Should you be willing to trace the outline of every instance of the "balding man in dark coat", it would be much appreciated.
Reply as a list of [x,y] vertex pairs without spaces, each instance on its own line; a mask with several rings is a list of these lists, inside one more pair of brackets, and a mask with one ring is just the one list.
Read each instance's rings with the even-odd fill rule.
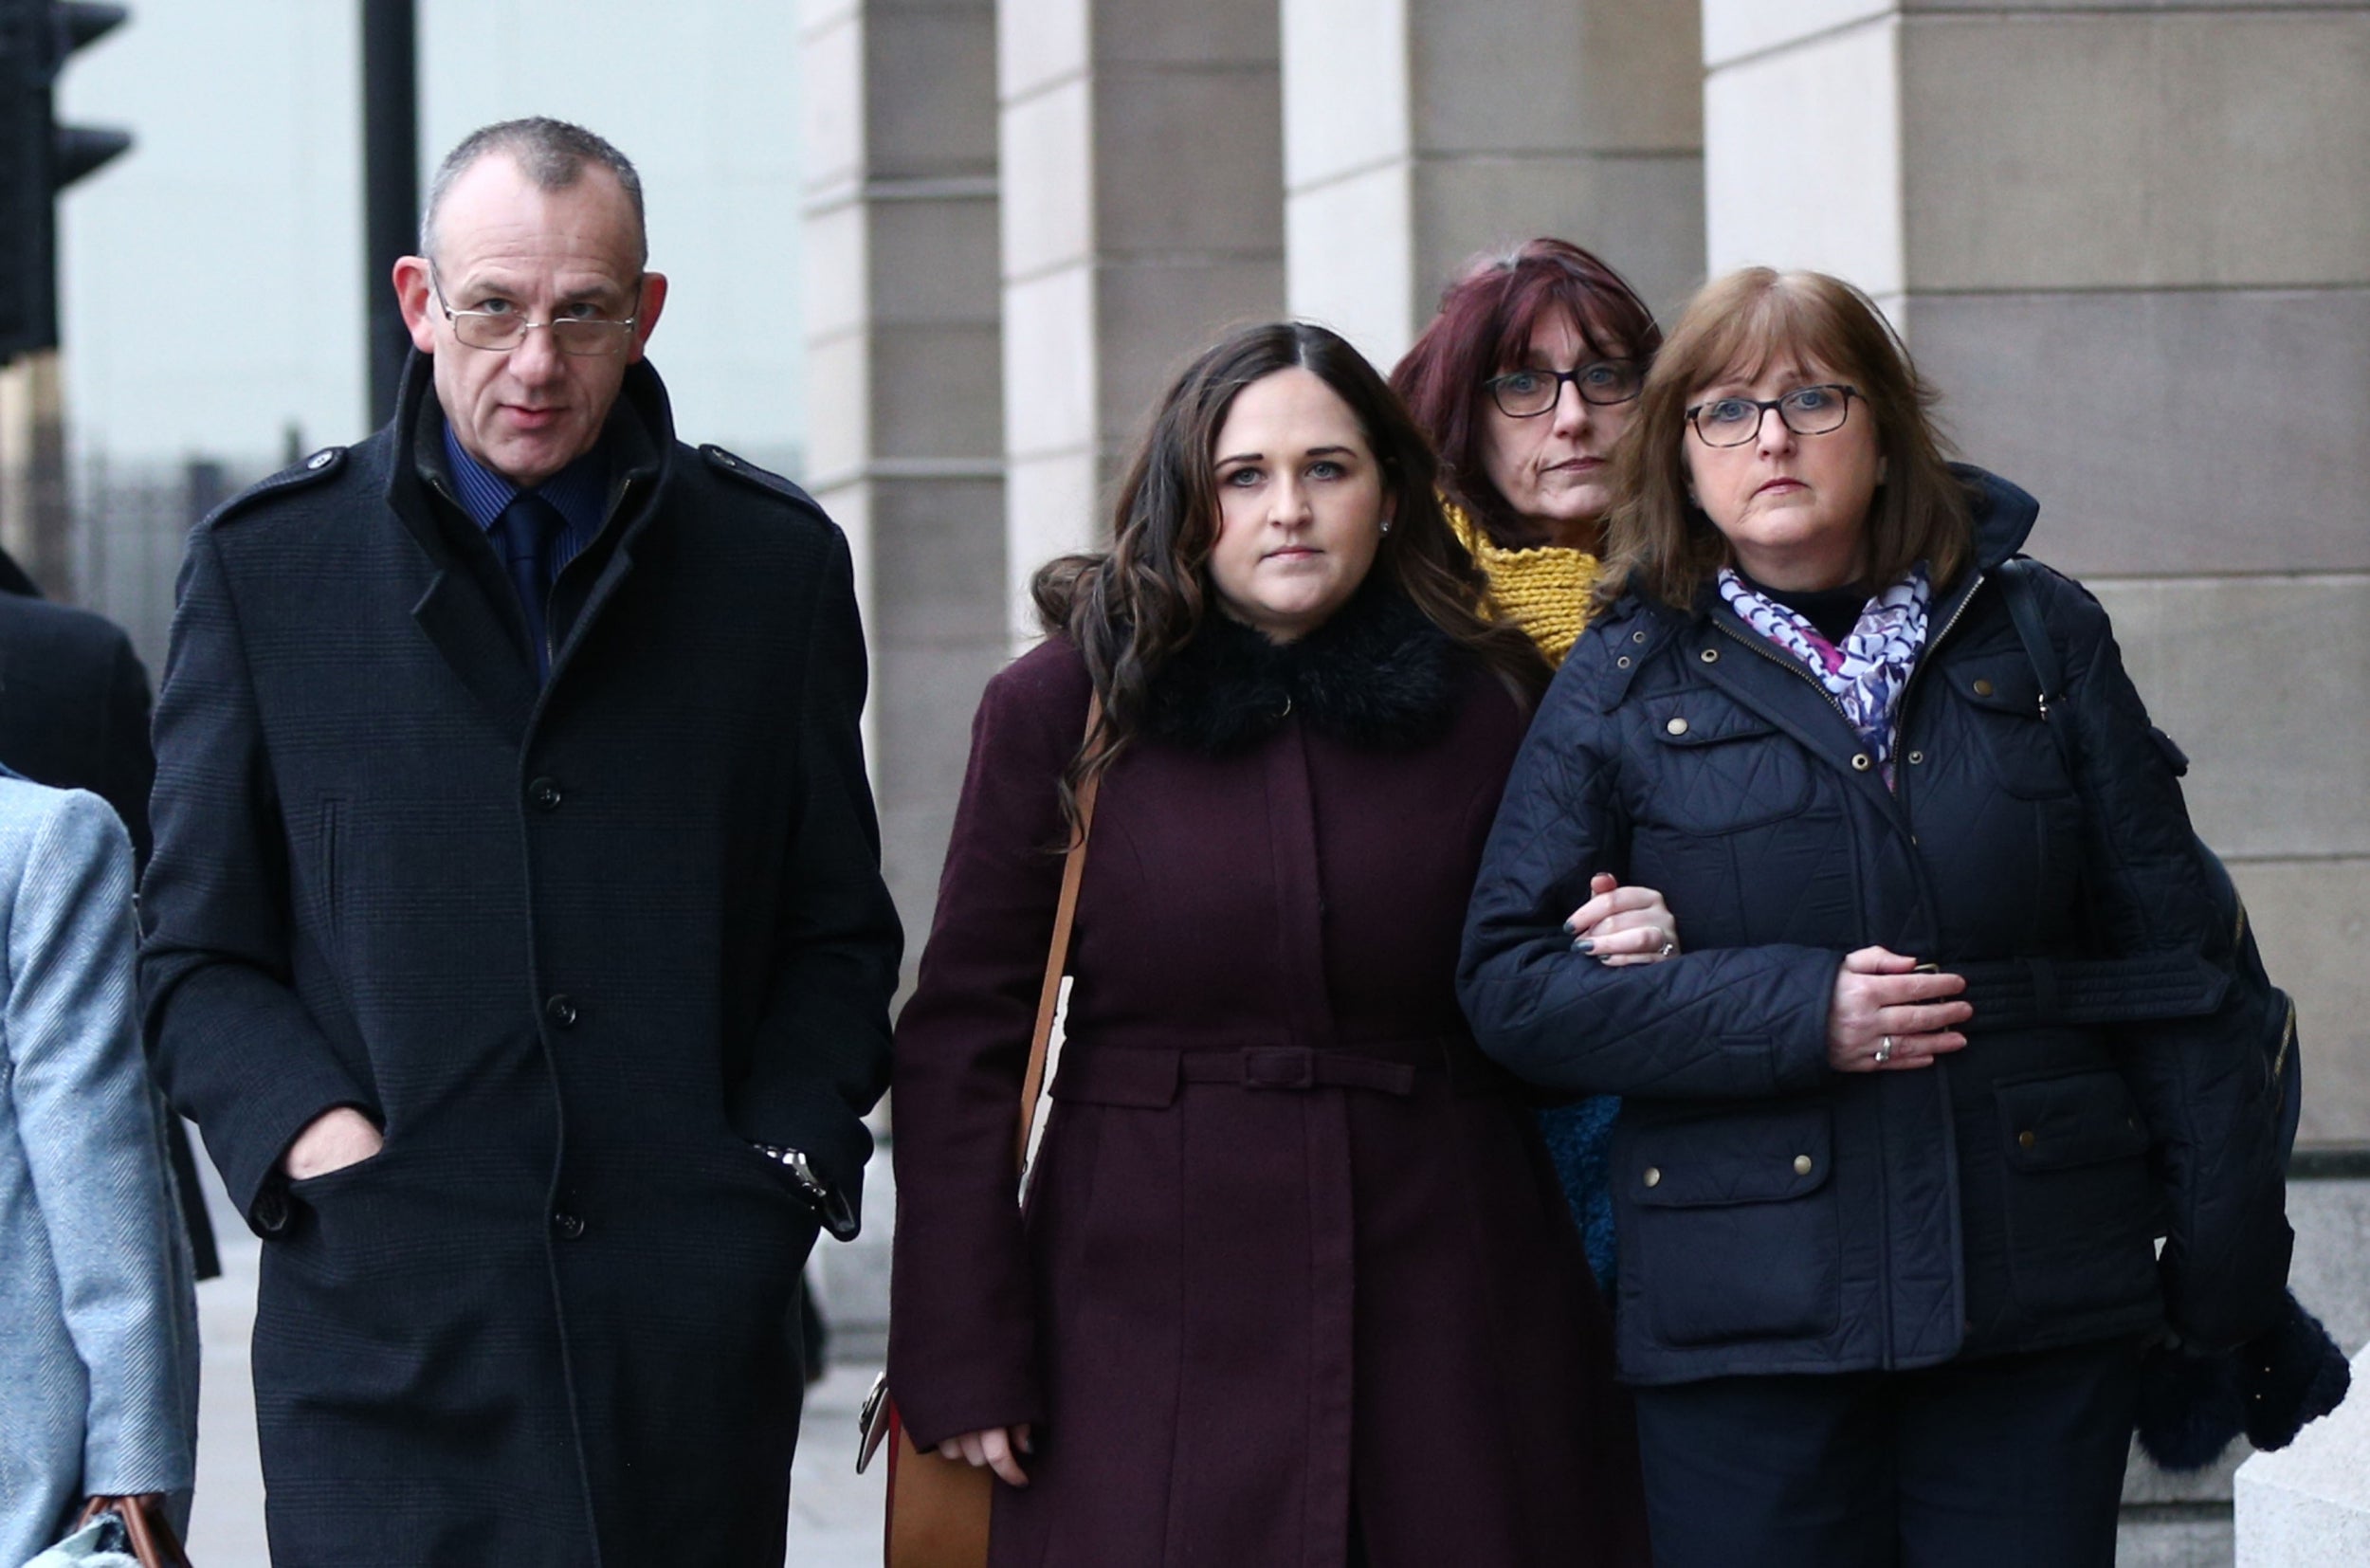
[[638,181],[616,149],[576,128],[538,119],[488,128],[462,143],[434,180],[422,248],[394,276],[415,347],[392,424],[354,448],[328,450],[226,505],[193,534],[158,711],[157,846],[145,888],[144,994],[160,1069],[264,1244],[253,1358],[272,1555],[280,1564],[780,1564],[800,1394],[797,1283],[818,1224],[852,1235],[900,949],[857,734],[866,673],[847,542],[803,492],[720,449],[678,444],[663,386],[641,356],[666,287],[644,264]]

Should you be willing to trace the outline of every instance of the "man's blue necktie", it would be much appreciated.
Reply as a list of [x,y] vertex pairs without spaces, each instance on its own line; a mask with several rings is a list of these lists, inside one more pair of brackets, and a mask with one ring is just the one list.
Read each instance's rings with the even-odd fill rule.
[[548,677],[551,654],[547,640],[547,603],[554,574],[553,566],[557,541],[566,522],[557,509],[534,491],[520,491],[498,517],[492,531],[511,582],[523,610],[538,677]]

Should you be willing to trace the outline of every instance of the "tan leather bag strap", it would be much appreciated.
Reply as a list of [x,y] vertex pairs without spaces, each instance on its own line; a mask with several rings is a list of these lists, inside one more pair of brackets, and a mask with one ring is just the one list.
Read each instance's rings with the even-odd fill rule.
[[[1100,777],[1090,776],[1078,795],[1079,823],[1076,836],[1066,851],[1056,914],[1019,1105],[1015,1168],[1025,1169],[1033,1123],[1047,1068],[1050,1035],[1060,998]],[[1099,692],[1090,699],[1085,729],[1087,738],[1094,736],[1103,710]]]

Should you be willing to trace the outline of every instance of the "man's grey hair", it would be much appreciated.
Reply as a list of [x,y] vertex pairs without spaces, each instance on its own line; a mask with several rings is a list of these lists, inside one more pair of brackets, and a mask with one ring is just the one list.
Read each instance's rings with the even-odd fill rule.
[[604,137],[574,124],[544,117],[530,117],[490,124],[469,134],[445,157],[432,177],[420,224],[419,252],[432,261],[437,257],[435,223],[440,207],[454,182],[483,156],[497,152],[510,156],[536,186],[546,191],[559,191],[574,185],[589,165],[606,168],[617,178],[630,204],[637,234],[637,265],[647,264],[647,245],[643,191],[639,175],[630,160]]

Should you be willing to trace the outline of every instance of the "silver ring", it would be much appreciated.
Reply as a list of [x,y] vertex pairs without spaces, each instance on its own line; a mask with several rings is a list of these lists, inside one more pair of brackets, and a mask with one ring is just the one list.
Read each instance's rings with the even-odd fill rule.
[[1888,1062],[1893,1054],[1894,1045],[1893,1037],[1887,1034],[1882,1037],[1880,1044],[1873,1056],[1874,1063],[1881,1066]]
[[1659,958],[1666,958],[1672,955],[1676,946],[1674,939],[1665,939],[1655,956]]

